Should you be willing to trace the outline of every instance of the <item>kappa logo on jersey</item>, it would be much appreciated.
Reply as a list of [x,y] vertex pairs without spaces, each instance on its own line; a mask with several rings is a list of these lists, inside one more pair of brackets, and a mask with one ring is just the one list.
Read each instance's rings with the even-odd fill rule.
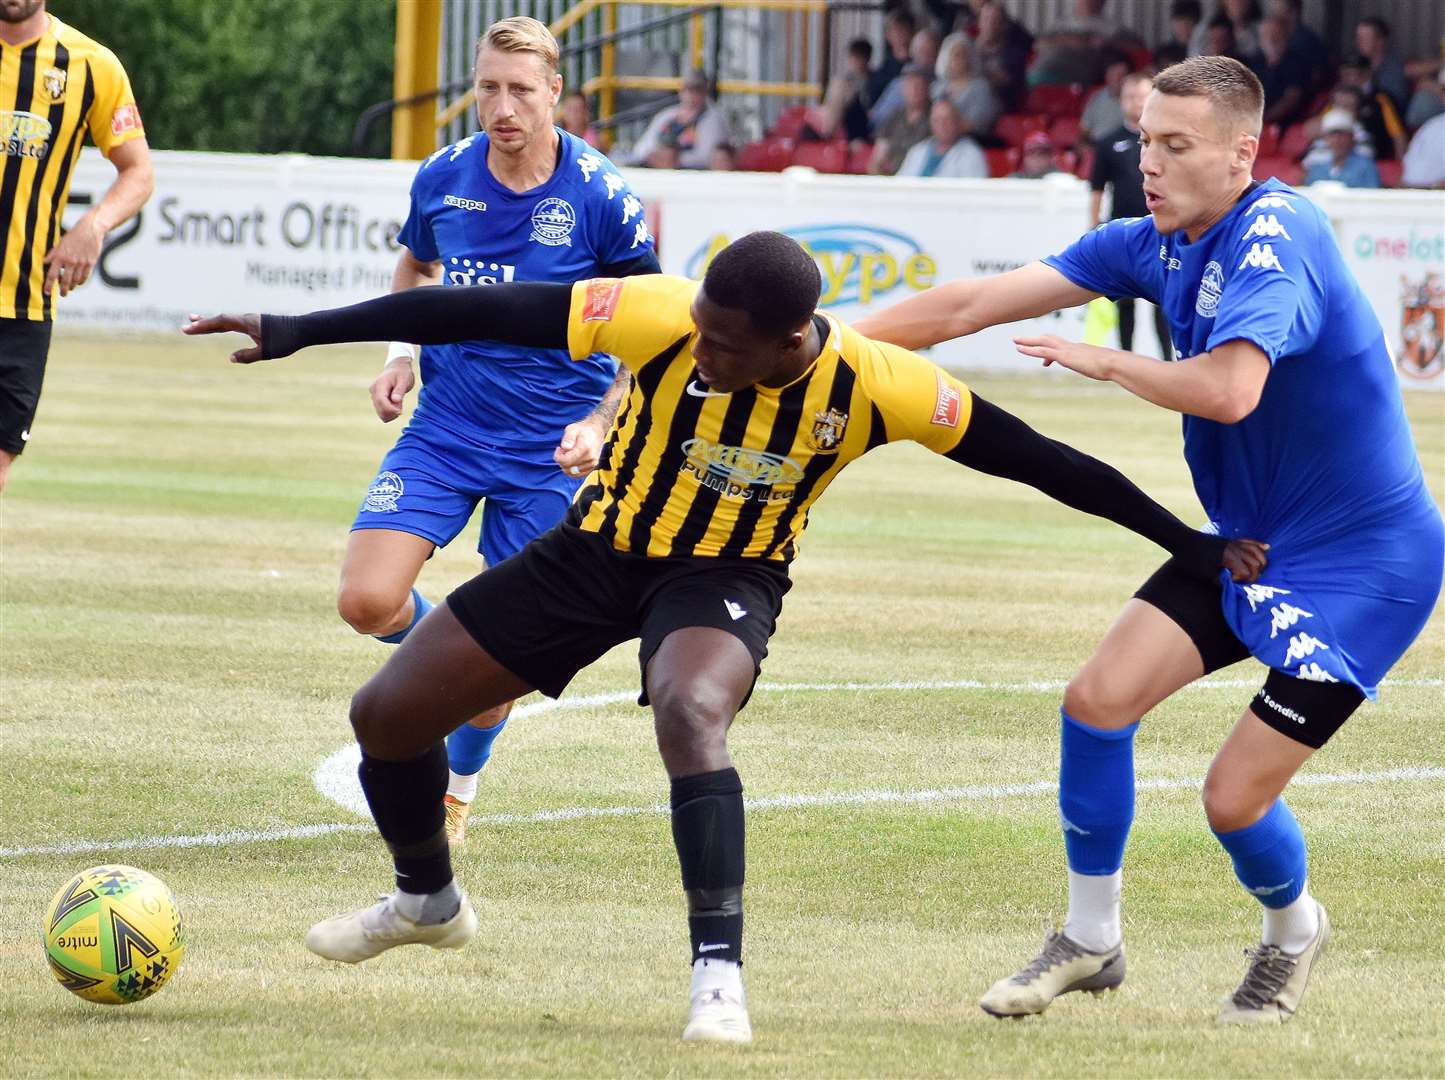
[[1287,630],[1302,618],[1314,618],[1313,613],[1286,602],[1270,609],[1271,619],[1270,638],[1274,639],[1281,630]]
[[67,71],[53,66],[46,69],[42,77],[45,90],[52,102],[57,104],[63,101],[67,82]]
[[1162,243],[1159,249],[1159,257],[1161,261],[1166,263],[1166,271],[1172,271],[1181,269],[1182,263],[1180,259],[1168,255],[1167,246]]
[[1338,679],[1332,675],[1318,664],[1313,662],[1309,662],[1300,665],[1295,676],[1306,681],[1338,683]]
[[1196,301],[1196,313],[1202,318],[1214,318],[1217,314],[1223,289],[1223,273],[1221,263],[1211,260],[1206,266],[1202,276]]
[[1112,150],[1117,153],[1127,152],[1137,141],[1128,138],[1117,141],[1112,144]]
[[1286,665],[1295,661],[1304,659],[1317,651],[1327,651],[1331,648],[1327,644],[1305,632],[1300,632],[1290,639],[1284,662]]
[[595,321],[609,322],[614,316],[624,284],[622,280],[609,278],[598,278],[588,281],[582,317],[583,323]]
[[848,415],[830,407],[826,412],[815,413],[815,418],[808,444],[814,451],[822,453],[836,452],[840,447],[848,420]]
[[516,265],[452,257],[448,261],[447,280],[449,284],[463,286],[495,284],[501,282],[513,282],[515,275]]
[[449,194],[444,196],[442,201],[446,205],[469,211],[487,211],[487,206],[486,202]]
[[119,107],[114,111],[111,121],[111,129],[112,135],[119,136],[128,132],[142,130],[142,124],[138,106],[132,102]]
[[1274,252],[1271,244],[1266,244],[1253,243],[1238,268],[1239,270],[1248,267],[1263,269],[1271,269],[1283,272],[1283,268]]
[[6,155],[12,157],[43,159],[48,153],[53,127],[46,118],[27,111],[0,111],[0,141],[4,142]]
[[935,407],[930,423],[934,425],[955,428],[959,425],[961,414],[961,395],[958,390],[946,382],[941,373],[936,373],[937,393]]
[[1273,214],[1260,214],[1255,219],[1242,238],[1246,240],[1256,237],[1276,238],[1282,236],[1288,240],[1292,239],[1285,227],[1279,222],[1277,216]]
[[378,475],[369,489],[364,504],[366,511],[389,513],[398,511],[398,501],[405,491],[402,479],[393,471],[384,471]]
[[530,238],[547,246],[571,246],[570,235],[576,224],[576,214],[571,204],[557,197],[549,197],[542,200],[534,207],[531,217],[533,231]]
[[[1242,590],[1249,603],[1252,612],[1257,611],[1257,605],[1271,600],[1278,595],[1290,595],[1291,590],[1262,584],[1250,584],[1242,586]],[[1202,530],[1208,531],[1213,535],[1218,535],[1218,528],[1211,522],[1212,529]]]
[[1294,196],[1285,193],[1271,192],[1260,197],[1246,209],[1245,214],[1251,213],[1258,209],[1286,209],[1292,213],[1298,213],[1289,200]]

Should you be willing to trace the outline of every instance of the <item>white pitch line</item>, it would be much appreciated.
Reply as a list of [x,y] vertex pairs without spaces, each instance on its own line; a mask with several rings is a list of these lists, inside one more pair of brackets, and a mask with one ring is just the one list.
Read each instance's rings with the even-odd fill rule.
[[[136,850],[226,846],[310,838],[340,832],[370,832],[374,827],[368,822],[341,822],[258,830],[231,830],[193,835],[137,837],[113,841],[77,841],[33,847],[0,847],[0,858]],[[994,800],[1055,792],[1058,786],[1049,780],[1021,784],[956,787],[913,791],[876,790],[771,796],[746,800],[749,811],[860,804],[924,804]],[[958,680],[868,683],[758,683],[757,692],[941,690],[1058,691],[1066,685],[1062,680],[1011,683]],[[326,757],[313,778],[319,794],[362,817],[370,817],[355,777],[360,751],[353,743]],[[524,814],[475,815],[471,820],[479,824],[513,825],[668,813],[665,804],[643,806],[605,807],[569,807]],[[1421,767],[1368,772],[1299,775],[1292,782],[1297,785],[1366,784],[1394,781],[1445,780],[1445,768]],[[576,709],[635,701],[635,691],[594,694],[532,703],[513,710],[516,718],[565,708]],[[1182,790],[1199,787],[1195,779],[1139,779],[1139,790]],[[1205,680],[1191,684],[1190,689],[1232,689],[1258,686],[1258,680]],[[1445,679],[1392,680],[1388,685],[1403,687],[1445,687]]]

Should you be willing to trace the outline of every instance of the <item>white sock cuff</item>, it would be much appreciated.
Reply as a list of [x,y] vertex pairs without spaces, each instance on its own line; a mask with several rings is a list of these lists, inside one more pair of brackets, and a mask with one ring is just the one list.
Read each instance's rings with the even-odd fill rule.
[[449,781],[446,793],[461,802],[469,803],[474,801],[477,792],[480,773],[464,775],[449,770]]

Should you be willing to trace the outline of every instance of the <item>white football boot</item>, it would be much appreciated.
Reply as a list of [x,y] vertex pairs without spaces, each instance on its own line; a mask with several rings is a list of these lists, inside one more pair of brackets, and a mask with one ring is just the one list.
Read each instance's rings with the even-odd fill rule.
[[424,944],[434,948],[461,948],[478,933],[478,919],[466,895],[462,892],[458,912],[448,920],[437,924],[418,924],[397,910],[392,893],[372,906],[324,920],[312,926],[305,937],[306,948],[327,959],[348,963],[360,963],[398,945]]
[[1313,966],[1330,937],[1330,925],[1324,907],[1317,902],[1319,927],[1314,939],[1298,954],[1287,953],[1274,945],[1262,945],[1245,951],[1251,962],[1242,982],[1219,1013],[1218,1022],[1222,1025],[1262,1023],[1278,1025],[1289,1020],[1298,1009]]
[[690,995],[689,1019],[682,1036],[684,1041],[702,1041],[740,1043],[751,1043],[752,1032],[738,963],[701,959],[694,963]]
[[1125,978],[1126,964],[1122,944],[1105,952],[1093,952],[1085,949],[1060,931],[1049,930],[1040,954],[1022,970],[995,983],[978,1003],[984,1011],[996,1017],[1019,1017],[1041,1013],[1061,994],[1077,991],[1087,991],[1096,994],[1117,988]]

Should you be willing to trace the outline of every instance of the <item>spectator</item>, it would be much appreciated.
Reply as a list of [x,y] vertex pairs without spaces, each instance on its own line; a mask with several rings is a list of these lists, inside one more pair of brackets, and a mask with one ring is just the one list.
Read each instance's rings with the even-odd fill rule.
[[872,128],[868,115],[870,76],[869,66],[873,50],[870,42],[863,38],[851,40],[847,48],[844,72],[830,79],[822,104],[809,108],[802,135],[804,139],[830,140],[840,135],[851,143],[867,141],[871,138]]
[[680,147],[673,133],[665,131],[658,138],[645,158],[640,164],[648,168],[676,170],[682,167]]
[[929,114],[931,71],[910,63],[900,76],[903,105],[878,132],[878,136],[869,165],[869,171],[876,175],[892,175],[897,171],[905,154],[917,143],[930,136],[930,118]]
[[1341,85],[1332,90],[1328,107],[1317,116],[1303,122],[1302,128],[1312,141],[1301,163],[1307,168],[1330,161],[1330,149],[1320,130],[1324,115],[1331,111],[1341,111],[1352,119],[1355,151],[1372,160],[1376,157],[1373,140],[1360,117],[1363,95],[1358,86]]
[[1050,136],[1044,132],[1034,132],[1025,137],[1020,168],[1014,172],[1009,174],[1009,178],[1037,179],[1061,170],[1055,166],[1054,149]]
[[1403,159],[1401,182],[1403,186],[1419,188],[1445,188],[1445,113],[1428,120],[1416,133]]
[[735,171],[737,167],[736,153],[734,147],[729,143],[724,142],[714,146],[710,154],[707,167],[709,171],[719,172],[726,171]]
[[[1250,55],[1258,50],[1257,26],[1262,14],[1258,0],[1222,0],[1214,18],[1196,28],[1190,44],[1190,55],[1227,55],[1237,58],[1241,55]],[[1228,22],[1230,30],[1229,39],[1231,52],[1211,51],[1211,37],[1218,34],[1217,25],[1222,20]]]
[[1002,106],[988,81],[977,73],[971,58],[971,48],[966,40],[958,37],[948,52],[941,94],[953,102],[961,118],[964,133],[976,137],[986,136],[991,133],[995,122],[1002,111]]
[[1098,141],[1117,129],[1124,123],[1125,117],[1120,101],[1123,85],[1131,69],[1131,62],[1123,56],[1115,54],[1105,64],[1103,85],[1095,91],[1086,104],[1081,115],[1080,124],[1082,134],[1090,142]]
[[905,9],[899,9],[890,13],[885,20],[884,29],[885,49],[883,58],[879,65],[870,75],[867,97],[870,104],[877,101],[887,86],[899,76],[910,58],[911,45],[917,29],[916,23],[911,13]]
[[1039,40],[1034,65],[1029,71],[1029,82],[1035,85],[1092,85],[1100,81],[1107,54],[1103,51],[1106,44],[1124,36],[1123,26],[1103,14],[1106,0],[1075,0],[1072,14],[1059,18]]
[[1186,58],[1193,35],[1203,20],[1202,5],[1200,0],[1172,0],[1169,11],[1169,37],[1157,47],[1162,48],[1174,46],[1184,48]]
[[[1148,212],[1143,191],[1143,176],[1140,170],[1139,124],[1143,108],[1153,85],[1152,77],[1145,73],[1131,73],[1124,79],[1121,91],[1122,120],[1120,125],[1096,142],[1090,179],[1091,195],[1089,213],[1089,228],[1097,227],[1101,220],[1103,193],[1106,187],[1111,190],[1110,220],[1146,216]],[[1135,320],[1135,302],[1133,298],[1123,298],[1117,301],[1120,349],[1132,352]],[[1161,308],[1154,307],[1154,323],[1164,360],[1172,360],[1172,345],[1167,317]]]
[[1420,79],[1405,115],[1404,122],[1407,129],[1416,132],[1426,121],[1445,111],[1445,66],[1441,66],[1435,79],[1427,78]]
[[1405,109],[1411,94],[1403,63],[1391,47],[1391,33],[1389,25],[1383,18],[1372,16],[1360,20],[1356,27],[1355,44],[1369,69],[1369,76],[1365,89],[1368,96],[1381,91],[1389,95],[1397,112]]
[[1187,47],[1173,42],[1167,42],[1157,47],[1153,53],[1153,66],[1155,71],[1162,71],[1166,68],[1180,62],[1188,57]]
[[910,148],[897,172],[899,176],[966,179],[971,178],[984,179],[989,175],[986,159],[978,144],[965,135],[959,111],[948,97],[940,97],[932,103],[929,115],[930,136]]
[[1234,23],[1223,13],[1217,15],[1206,24],[1199,51],[1190,55],[1210,55],[1225,56],[1235,59],[1241,59],[1238,49]]
[[720,111],[709,101],[707,77],[700,72],[692,71],[683,78],[679,104],[665,108],[656,114],[626,159],[627,165],[651,164],[650,157],[666,138],[677,152],[678,166],[651,166],[658,167],[706,168],[713,148],[720,143],[731,141],[727,124]]
[[980,73],[988,80],[1006,111],[1016,109],[1021,103],[1027,87],[1027,69],[1030,47],[1021,44],[1021,38],[1013,32],[1016,26],[1005,13],[999,0],[988,0],[978,11],[978,36],[975,42],[973,58]]
[[575,90],[565,95],[561,102],[558,126],[564,130],[582,139],[589,145],[595,147],[599,147],[599,134],[591,122],[589,105],[585,96],[581,91]]
[[1312,166],[1308,169],[1305,179],[1306,185],[1326,181],[1337,181],[1354,188],[1380,188],[1379,174],[1373,160],[1355,151],[1354,118],[1342,110],[1331,110],[1325,114],[1321,123],[1322,136],[1329,146],[1330,160]]
[[1389,160],[1403,156],[1407,140],[1406,130],[1393,101],[1389,93],[1372,85],[1371,69],[1367,59],[1361,57],[1341,65],[1339,71],[1339,85],[1357,87],[1362,97],[1357,117],[1370,135],[1377,160]]
[[1330,52],[1321,36],[1303,22],[1301,0],[1270,0],[1269,12],[1272,17],[1283,19],[1288,29],[1287,49],[1308,63],[1310,71],[1309,91],[1313,92],[1325,88],[1330,72]]
[[1262,21],[1258,29],[1259,50],[1247,59],[1248,65],[1259,79],[1264,91],[1264,123],[1287,127],[1296,122],[1307,105],[1312,75],[1311,65],[1308,59],[1293,52],[1288,46],[1290,31],[1288,20],[1273,16]]
[[[911,65],[924,69],[931,80],[937,64],[940,37],[934,29],[927,27],[916,32],[911,43]],[[883,91],[881,95],[869,110],[869,118],[875,130],[880,130],[902,105],[902,89],[899,79],[895,79]]]

